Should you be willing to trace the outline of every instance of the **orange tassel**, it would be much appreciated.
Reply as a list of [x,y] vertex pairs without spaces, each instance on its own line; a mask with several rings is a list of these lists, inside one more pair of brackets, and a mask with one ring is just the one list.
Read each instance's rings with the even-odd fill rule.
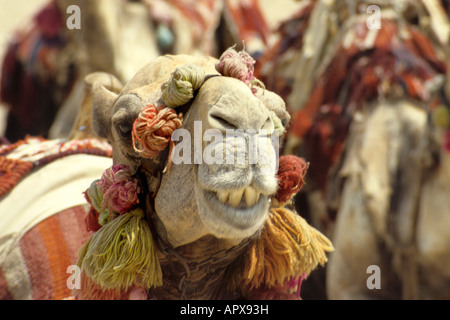
[[[149,105],[142,110],[138,118],[133,125],[133,146],[136,151],[140,153],[143,158],[154,158],[171,143],[171,148],[173,145],[171,138],[172,134],[175,130],[180,128],[182,124],[182,116],[177,114],[173,109],[167,107],[159,111],[154,105]],[[141,144],[141,149],[137,145],[137,140]]]
[[330,240],[317,230],[308,224],[304,219],[294,212],[284,207],[271,208],[268,220],[263,229],[260,236],[251,245],[248,254],[243,277],[244,285],[250,289],[283,287],[289,281],[293,278],[308,276],[319,264],[324,265],[327,261],[326,253],[334,250]]

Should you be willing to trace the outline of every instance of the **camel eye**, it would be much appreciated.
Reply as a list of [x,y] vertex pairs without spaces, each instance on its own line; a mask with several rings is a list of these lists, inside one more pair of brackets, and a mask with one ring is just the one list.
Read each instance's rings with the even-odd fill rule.
[[130,137],[131,135],[132,128],[132,124],[128,123],[121,123],[117,126],[118,128],[118,130],[121,136],[126,137]]

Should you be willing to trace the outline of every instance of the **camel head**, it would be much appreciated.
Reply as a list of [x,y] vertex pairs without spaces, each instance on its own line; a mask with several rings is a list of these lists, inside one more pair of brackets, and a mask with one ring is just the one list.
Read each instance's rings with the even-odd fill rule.
[[[97,232],[82,246],[77,261],[83,272],[81,298],[121,298],[136,295],[129,290],[144,290],[153,299],[161,298],[168,299],[184,297],[204,299],[259,295],[297,292],[302,280],[318,265],[327,262],[325,253],[332,250],[331,242],[285,205],[302,186],[308,165],[304,160],[296,157],[278,157],[279,140],[290,119],[283,101],[278,95],[263,88],[263,84],[253,76],[253,60],[245,51],[237,52],[231,47],[219,59],[183,55],[159,57],[140,70],[125,86],[111,85],[111,78],[103,75],[92,83],[92,127],[97,134],[109,140],[113,148],[113,166],[105,171],[101,179],[94,181],[85,193],[91,206],[87,219],[87,227]],[[113,292],[109,289],[120,289],[120,296]]]
[[[276,172],[277,168],[278,134],[290,120],[283,101],[278,95],[235,78],[221,75],[216,68],[217,60],[212,58],[170,55],[159,57],[139,71],[133,79],[119,92],[111,91],[100,81],[93,84],[93,126],[96,133],[109,140],[113,147],[113,162],[129,166],[132,174],[143,177],[147,191],[147,213],[155,226],[159,236],[164,238],[175,248],[209,235],[222,240],[232,246],[253,235],[261,229],[269,213],[270,198],[277,190]],[[163,150],[149,154],[144,151],[146,145],[136,137],[136,120],[143,117],[144,109],[151,105],[162,110],[172,103],[177,105],[172,109],[172,117],[179,125],[169,133],[171,140]],[[195,69],[198,83],[191,97],[183,101],[171,101],[170,92],[167,87],[177,70],[187,67]],[[169,93],[163,93],[165,87]]]

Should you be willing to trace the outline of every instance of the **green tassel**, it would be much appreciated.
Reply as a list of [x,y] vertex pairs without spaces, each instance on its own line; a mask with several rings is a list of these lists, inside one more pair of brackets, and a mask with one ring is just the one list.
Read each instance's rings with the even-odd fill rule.
[[112,289],[125,290],[132,286],[142,286],[146,288],[156,287],[162,285],[162,273],[157,255],[150,228],[144,218],[144,213],[142,209],[136,209],[120,216],[104,226],[93,235],[83,246],[80,250],[77,264],[86,275],[105,289]]
[[91,183],[90,187],[86,190],[86,193],[89,198],[91,204],[94,208],[96,211],[101,213],[102,211],[101,207],[103,199],[103,193],[99,190],[99,186],[98,183],[102,180],[96,180]]
[[450,126],[450,112],[446,107],[441,105],[433,112],[433,120],[436,126],[440,127],[441,128],[446,128]]
[[175,69],[169,80],[162,84],[161,88],[162,92],[162,100],[166,106],[173,108],[183,105],[190,101],[193,97],[194,93],[203,83],[205,75],[205,71],[202,67],[192,64],[189,64]]
[[90,186],[86,191],[86,194],[89,199],[89,202],[92,206],[99,214],[98,222],[102,227],[106,224],[111,221],[111,216],[115,214],[108,209],[102,209],[102,204],[104,196],[100,189],[99,182],[102,181],[98,179],[92,182]]
[[284,134],[285,130],[285,128],[282,123],[281,119],[272,111],[271,110],[269,114],[271,119],[273,120],[275,132],[276,130],[279,137],[280,137]]

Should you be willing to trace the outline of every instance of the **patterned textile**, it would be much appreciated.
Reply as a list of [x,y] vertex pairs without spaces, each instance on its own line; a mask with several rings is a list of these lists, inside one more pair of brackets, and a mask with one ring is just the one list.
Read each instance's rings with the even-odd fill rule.
[[55,140],[50,140],[34,137],[29,137],[14,144],[0,145],[0,198],[6,194],[27,174],[33,169],[39,168],[52,161],[76,154],[89,154],[110,157],[112,156],[112,149],[109,144],[97,139],[89,139],[66,141],[57,139]]
[[85,226],[86,204],[83,193],[93,179],[99,176],[104,169],[110,165],[112,152],[110,145],[99,140],[91,139],[64,141],[29,137],[14,144],[7,144],[0,146],[0,243],[0,299],[62,299],[70,297],[71,291],[67,286],[67,280],[72,274],[67,272],[68,266],[76,264],[78,250],[90,235]]
[[7,239],[8,249],[0,251],[0,300],[23,299],[33,299],[37,300],[48,299],[64,299],[71,297],[71,291],[67,285],[67,280],[72,274],[66,270],[71,265],[75,265],[79,249],[85,241],[89,238],[90,234],[86,229],[84,220],[86,213],[84,206],[78,206],[66,210],[43,221],[30,230],[16,243],[14,239]]

